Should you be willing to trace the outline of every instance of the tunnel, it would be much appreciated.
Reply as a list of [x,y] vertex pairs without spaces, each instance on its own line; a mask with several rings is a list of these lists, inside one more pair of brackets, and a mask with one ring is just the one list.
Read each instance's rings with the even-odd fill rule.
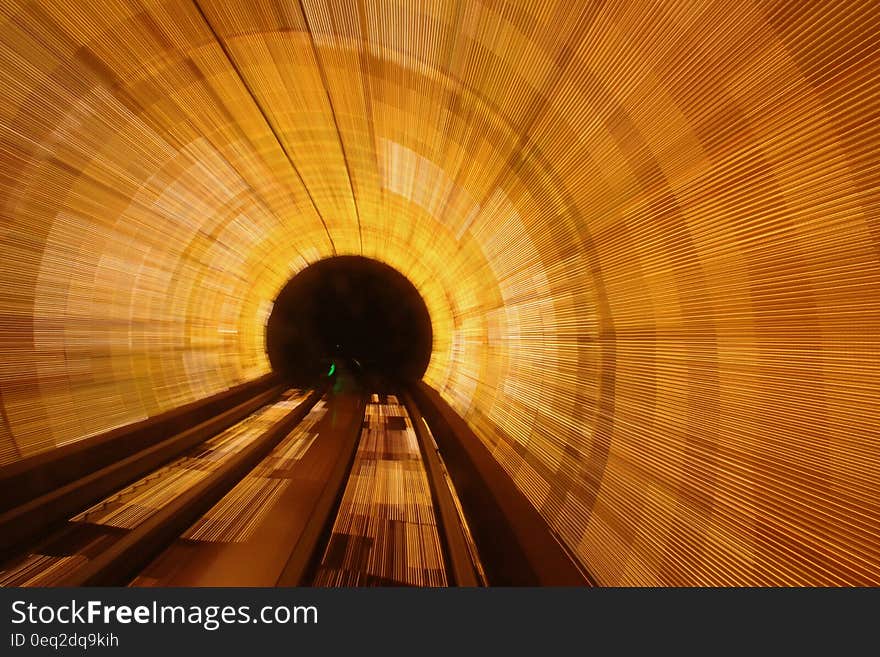
[[[285,506],[314,540],[310,551],[291,547],[264,581],[393,585],[387,573],[349,580],[338,573],[372,546],[342,514],[381,507],[361,497],[368,476],[399,477],[423,496],[396,500],[419,510],[421,536],[443,554],[471,555],[472,574],[426,565],[417,586],[470,582],[618,586],[828,586],[880,584],[880,221],[878,14],[873,2],[649,2],[304,0],[300,3],[121,1],[97,4],[11,0],[0,7],[0,464],[2,558],[30,574],[0,568],[0,582],[16,584],[98,560],[69,550],[129,530],[130,517],[99,501],[148,473],[124,468],[143,449],[143,467],[160,468],[200,449],[232,450],[241,421],[274,436],[261,452],[246,446],[226,465],[185,469],[175,483],[223,474],[224,488],[156,544],[137,580],[190,582],[183,546],[226,541],[223,582],[269,567],[244,549],[265,521],[290,538],[295,532],[270,511]],[[56,508],[65,487],[64,513],[52,526],[26,515],[27,504]],[[331,416],[361,436],[324,440]],[[116,560],[99,581],[130,582]],[[137,508],[170,514],[159,492]],[[314,493],[290,492],[311,467]],[[248,511],[221,531],[211,518]],[[327,522],[311,530],[311,510],[322,510]],[[106,488],[85,490],[86,478],[104,477]],[[410,521],[393,521],[388,537]]]

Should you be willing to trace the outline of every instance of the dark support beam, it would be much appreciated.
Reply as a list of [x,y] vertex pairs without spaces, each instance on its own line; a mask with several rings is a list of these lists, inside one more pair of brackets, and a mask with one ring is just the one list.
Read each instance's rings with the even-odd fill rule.
[[[270,385],[265,391],[255,393],[251,388],[243,401],[197,424],[190,418],[185,419],[175,414],[168,418],[157,417],[155,426],[134,428],[133,444],[138,445],[146,443],[146,447],[137,451],[125,442],[125,432],[116,436],[101,454],[103,460],[110,453],[118,459],[93,471],[86,471],[84,464],[92,460],[67,464],[80,473],[79,477],[0,514],[0,558],[7,558],[72,516],[108,495],[238,422],[259,408],[271,402],[280,394],[282,386]],[[206,410],[221,408],[226,404],[208,403],[196,411],[196,417],[202,417]],[[178,426],[189,426],[185,431],[172,433]],[[234,395],[231,400],[238,401],[240,395]]]
[[99,469],[155,444],[167,438],[192,428],[266,391],[279,386],[278,377],[272,373],[251,381],[244,383],[206,398],[172,409],[161,414],[38,454],[0,468],[0,512],[6,511],[63,486]]
[[510,477],[466,423],[433,388],[421,382],[410,389],[413,399],[430,427],[455,487],[480,555],[481,562],[490,585],[533,586],[590,586],[592,580],[562,545],[544,519],[516,486]]

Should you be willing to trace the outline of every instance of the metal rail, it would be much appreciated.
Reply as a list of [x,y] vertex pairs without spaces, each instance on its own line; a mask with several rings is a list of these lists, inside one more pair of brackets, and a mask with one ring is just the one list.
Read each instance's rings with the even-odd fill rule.
[[351,470],[360,437],[360,429],[363,421],[366,402],[366,395],[361,395],[349,426],[341,434],[342,442],[321,441],[311,448],[317,451],[323,450],[327,451],[338,450],[338,455],[322,489],[315,500],[313,510],[277,582],[277,586],[305,586],[310,585],[322,553],[322,548],[327,544]]
[[290,432],[320,398],[321,392],[313,391],[306,400],[273,425],[259,437],[228,459],[203,479],[177,496],[168,504],[131,530],[98,556],[60,581],[59,586],[121,585],[127,583],[143,567],[226,494]]
[[588,586],[593,584],[592,579],[566,549],[543,518],[467,424],[433,388],[421,381],[411,388],[412,396],[428,423],[441,451],[469,522],[490,585],[543,586]]
[[428,479],[435,508],[435,512],[446,553],[446,561],[452,583],[457,586],[470,587],[486,585],[482,569],[465,529],[465,519],[461,516],[447,478],[446,470],[442,462],[435,442],[423,420],[422,415],[409,393],[403,393],[402,397],[418,440]]
[[273,387],[203,422],[134,453],[129,450],[122,458],[0,514],[0,559],[5,559],[21,551],[23,547],[60,525],[68,518],[116,490],[136,480],[193,447],[233,425],[277,397],[281,391],[281,387]]

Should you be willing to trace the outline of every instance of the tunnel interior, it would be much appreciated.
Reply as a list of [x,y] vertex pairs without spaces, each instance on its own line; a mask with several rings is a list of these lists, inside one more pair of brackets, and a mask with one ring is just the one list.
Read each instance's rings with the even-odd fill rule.
[[321,260],[302,270],[285,285],[275,301],[267,323],[266,348],[272,368],[293,385],[313,385],[334,368],[345,366],[369,380],[389,383],[419,380],[426,371],[432,352],[432,329],[430,315],[423,299],[413,284],[395,269],[374,259],[356,256],[338,256]]
[[[322,359],[344,353],[429,386],[494,461],[558,540],[601,586],[880,584],[880,191],[877,3],[708,2],[672,3],[533,1],[284,3],[283,12],[256,2],[73,2],[8,0],[0,11],[0,326],[0,468],[13,469],[270,376],[273,367],[291,377],[326,372]],[[412,282],[430,314],[430,341],[407,307],[408,287],[348,256],[384,263]]]

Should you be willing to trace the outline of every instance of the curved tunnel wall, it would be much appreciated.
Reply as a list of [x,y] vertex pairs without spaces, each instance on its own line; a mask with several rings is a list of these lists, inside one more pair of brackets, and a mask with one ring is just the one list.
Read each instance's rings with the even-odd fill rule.
[[420,289],[433,319],[434,349],[426,377],[463,416],[562,540],[601,584],[877,583],[880,571],[880,451],[878,447],[880,276],[877,61],[878,16],[869,3],[656,3],[303,1],[299,3],[117,2],[104,3],[6,2],[0,9],[0,394],[0,463],[7,463],[161,411],[267,372],[263,331],[274,297],[294,273],[320,258],[351,253],[395,266]]

